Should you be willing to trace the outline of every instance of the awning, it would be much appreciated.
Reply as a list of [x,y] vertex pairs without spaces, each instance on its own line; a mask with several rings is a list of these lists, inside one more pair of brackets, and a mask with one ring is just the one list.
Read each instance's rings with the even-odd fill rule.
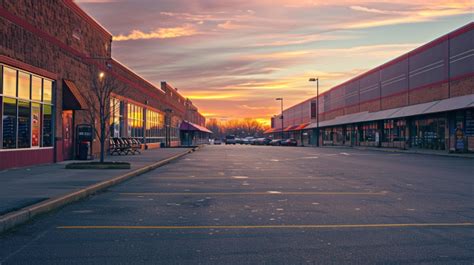
[[298,125],[298,127],[294,129],[296,130],[296,131],[305,129],[306,127],[310,125],[310,123],[305,123]]
[[269,134],[274,132],[276,130],[274,128],[271,128],[267,129],[267,130],[262,133],[264,134]]
[[76,110],[87,109],[88,104],[87,103],[87,102],[84,98],[79,90],[73,82],[69,80],[64,80],[63,91],[63,109],[66,110]]
[[273,128],[273,129],[272,133],[281,132],[282,130],[282,128]]
[[293,131],[300,125],[291,125],[293,126],[289,126],[284,129],[285,133],[287,131]]
[[[355,123],[399,118],[420,115],[442,112],[474,107],[474,95],[465,95],[467,96],[462,96],[430,102],[397,108],[374,112],[364,112],[340,116],[334,119],[319,122],[319,127],[325,127],[348,124]],[[312,123],[305,128],[308,129],[318,128],[317,123]]]
[[434,113],[448,111],[467,108],[474,107],[474,95],[465,95],[467,96],[463,96],[451,98],[439,101],[438,103],[432,106],[423,113],[429,114],[427,113]]
[[396,118],[412,116],[423,114],[424,112],[436,104],[437,104],[438,101],[434,101],[436,102],[431,102],[419,104],[408,106],[403,107],[398,109],[398,111],[389,116],[386,117],[386,119],[392,118]]
[[198,131],[206,133],[212,134],[213,132],[202,126],[192,123],[188,121],[183,121],[180,126],[180,130],[183,131]]

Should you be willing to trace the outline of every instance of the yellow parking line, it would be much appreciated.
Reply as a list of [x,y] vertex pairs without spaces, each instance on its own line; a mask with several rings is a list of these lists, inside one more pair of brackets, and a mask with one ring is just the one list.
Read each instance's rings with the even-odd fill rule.
[[312,225],[220,225],[212,226],[214,225],[204,226],[60,226],[56,229],[62,229],[85,230],[90,229],[105,230],[109,229],[110,230],[116,229],[117,230],[142,230],[146,229],[155,230],[186,230],[217,229],[331,229],[344,228],[348,229],[365,228],[395,228],[438,227],[474,227],[474,223],[470,222],[464,223],[423,223],[379,224],[344,224]]
[[200,193],[188,192],[184,192],[172,193],[168,192],[158,193],[154,192],[144,193],[120,193],[121,195],[132,196],[232,196],[239,195],[243,196],[259,195],[351,195],[378,196],[382,196],[388,194],[385,191],[381,192],[282,192],[275,191],[271,192],[220,192],[208,193],[204,192]]

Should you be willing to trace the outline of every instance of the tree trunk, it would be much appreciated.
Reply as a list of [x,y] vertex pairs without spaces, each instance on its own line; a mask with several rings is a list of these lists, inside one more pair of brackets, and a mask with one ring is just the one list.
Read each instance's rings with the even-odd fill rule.
[[100,139],[100,163],[104,163],[105,157],[105,138],[106,140],[105,133],[105,129],[103,125],[104,124],[101,124],[101,128]]

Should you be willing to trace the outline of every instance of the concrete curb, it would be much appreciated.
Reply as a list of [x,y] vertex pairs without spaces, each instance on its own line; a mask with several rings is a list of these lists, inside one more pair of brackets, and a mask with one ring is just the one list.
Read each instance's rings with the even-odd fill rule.
[[408,154],[427,155],[438,156],[456,158],[463,158],[474,159],[474,156],[470,155],[447,153],[443,154],[443,153],[418,152],[413,150],[406,150],[392,149],[394,150],[389,149],[385,149],[367,148],[357,148],[351,147],[356,150],[367,151],[375,151],[382,152],[395,153]]
[[[368,151],[385,152],[392,153],[409,154],[426,155],[439,156],[455,158],[461,158],[474,159],[474,155],[465,154],[447,153],[437,153],[433,152],[433,153],[420,151],[410,150],[404,150],[393,148],[395,149],[383,148],[376,148],[364,147],[344,146],[323,146],[318,148],[339,149],[350,149],[362,151]],[[317,148],[319,147],[309,146],[304,146],[307,147],[312,147]]]
[[37,216],[57,209],[66,205],[84,198],[118,184],[167,164],[192,152],[196,151],[200,148],[198,147],[159,161],[153,164],[140,168],[133,171],[108,180],[103,181],[82,189],[57,198],[52,198],[47,200],[24,208],[17,211],[12,212],[0,217],[0,234],[1,234],[11,229],[28,221]]

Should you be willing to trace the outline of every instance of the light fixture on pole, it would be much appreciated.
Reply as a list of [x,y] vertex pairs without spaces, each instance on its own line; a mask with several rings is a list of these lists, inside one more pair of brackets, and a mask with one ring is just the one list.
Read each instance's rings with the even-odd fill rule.
[[320,132],[319,125],[319,78],[311,78],[310,77],[309,82],[316,82],[317,86],[317,90],[316,105],[316,123],[317,127],[316,132],[316,146],[319,147],[319,130]]
[[283,133],[284,123],[283,108],[283,98],[276,98],[277,101],[281,101],[281,117],[280,115],[281,123],[281,130],[282,140],[284,137]]

